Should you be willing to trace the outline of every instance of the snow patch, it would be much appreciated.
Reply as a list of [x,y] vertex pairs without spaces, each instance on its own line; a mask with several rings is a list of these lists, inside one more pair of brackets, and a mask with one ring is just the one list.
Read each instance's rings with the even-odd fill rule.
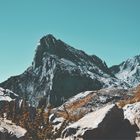
[[4,119],[0,118],[0,132],[5,133],[6,132],[13,135],[14,136],[16,136],[18,138],[25,136],[25,135],[27,131],[19,126],[16,125],[9,120]]

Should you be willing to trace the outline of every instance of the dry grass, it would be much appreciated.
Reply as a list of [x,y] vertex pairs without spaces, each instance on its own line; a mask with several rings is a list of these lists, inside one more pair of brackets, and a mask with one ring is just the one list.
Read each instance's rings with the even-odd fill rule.
[[121,108],[123,107],[127,104],[132,104],[136,102],[139,102],[140,100],[140,84],[133,93],[134,93],[134,96],[131,98],[127,100],[123,100],[119,101],[117,105]]
[[95,95],[96,94],[90,94],[85,97],[81,99],[76,101],[69,105],[67,107],[68,110],[74,110],[83,106],[92,100]]
[[75,122],[82,118],[86,113],[86,111],[81,111],[77,113],[77,114],[73,112],[68,112],[67,114],[64,110],[64,112],[59,112],[58,114],[59,116],[64,118],[64,119],[69,121],[70,122]]
[[[80,119],[87,113],[86,111],[81,109],[81,107],[85,105],[89,102],[94,98],[95,94],[90,94],[83,98],[74,102],[73,102],[70,104],[63,106],[64,110],[62,112],[58,112],[58,114],[59,116],[64,118],[65,119],[69,120],[71,122],[75,122]],[[77,113],[74,112],[76,112],[78,111],[76,110],[81,110]]]

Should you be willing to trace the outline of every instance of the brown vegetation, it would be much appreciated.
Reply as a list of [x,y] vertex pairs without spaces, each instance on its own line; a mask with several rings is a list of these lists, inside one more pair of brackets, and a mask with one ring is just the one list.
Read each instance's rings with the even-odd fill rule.
[[59,130],[56,132],[54,136],[52,129],[53,131],[53,126],[49,120],[49,117],[51,113],[51,107],[49,107],[47,108],[47,112],[45,112],[45,107],[39,108],[35,109],[37,108],[29,107],[26,102],[27,101],[23,101],[22,105],[19,111],[17,112],[15,105],[15,102],[7,102],[3,104],[5,104],[3,108],[3,109],[0,110],[1,117],[4,117],[3,113],[4,114],[8,114],[5,117],[10,120],[16,124],[26,129],[27,131],[27,135],[26,133],[25,139],[30,140],[43,140],[54,139],[59,138],[62,131],[66,126],[67,121],[64,121],[61,126]]
[[69,122],[75,122],[83,117],[87,112],[86,110],[82,110],[81,107],[85,105],[93,99],[95,95],[94,94],[91,94],[87,95],[87,96],[83,98],[73,102],[67,105],[63,105],[63,111],[57,113],[58,115],[59,116],[65,118],[67,120],[69,120]]
[[119,101],[117,105],[121,108],[125,106],[127,104],[132,104],[136,102],[139,102],[140,100],[140,86],[139,86],[134,90],[136,91],[133,91],[134,96],[127,100],[123,100]]
[[74,102],[69,105],[67,105],[67,109],[69,110],[73,110],[81,107],[85,105],[86,103],[90,102],[95,95],[96,94],[90,94],[85,97]]

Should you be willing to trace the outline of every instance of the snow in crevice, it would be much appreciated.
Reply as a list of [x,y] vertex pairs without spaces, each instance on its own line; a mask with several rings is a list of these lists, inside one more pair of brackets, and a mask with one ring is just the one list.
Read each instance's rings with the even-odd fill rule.
[[61,57],[61,62],[62,62],[68,65],[75,66],[76,66],[76,64],[69,60],[62,58]]

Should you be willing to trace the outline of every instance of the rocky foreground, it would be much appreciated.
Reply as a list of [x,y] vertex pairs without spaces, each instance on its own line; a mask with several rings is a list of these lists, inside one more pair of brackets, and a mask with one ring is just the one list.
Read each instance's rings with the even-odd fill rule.
[[[107,105],[104,107],[94,112],[89,113],[80,119],[76,122],[72,123],[72,122],[67,123],[67,126],[61,132],[59,138],[55,138],[58,139],[72,139],[70,140],[76,139],[87,140],[98,139],[102,140],[107,139],[114,140],[118,139],[119,140],[124,139],[131,140],[138,139],[140,126],[139,121],[140,118],[138,114],[138,110],[136,109],[140,108],[140,102],[129,105],[127,105],[122,109],[118,108],[117,105],[113,104]],[[12,140],[23,140],[29,138],[26,136],[27,130],[16,125],[10,121],[5,119],[0,118],[0,137],[1,139]],[[52,124],[54,128],[52,130],[52,134],[54,134],[58,132],[65,120],[64,118],[53,118],[53,113],[50,117],[50,121],[52,121]]]
[[[132,140],[139,139],[140,133],[140,107],[139,88],[129,90],[110,88],[94,91],[89,91],[83,92],[71,98],[66,102],[62,105],[56,108],[46,107],[41,107],[36,109],[30,106],[29,107],[24,100],[19,107],[19,112],[17,113],[14,109],[10,111],[7,105],[5,110],[0,112],[3,114],[0,119],[0,138],[3,140],[33,140],[62,139],[66,140],[67,139],[74,140],[72,139],[81,140],[88,140],[92,139],[99,140],[97,139],[104,140],[104,139],[111,140],[123,140],[121,139]],[[2,97],[0,102],[8,103],[9,101],[9,106],[14,107],[17,103],[17,98],[13,98],[10,102],[10,100],[4,101],[9,98],[13,94],[16,95],[9,90],[7,95],[7,90],[1,89],[1,96],[7,96],[6,99]],[[11,102],[15,102],[14,106],[12,106]],[[21,100],[18,101],[21,102]]]
[[67,138],[68,137],[72,139],[77,138],[87,139],[103,139],[101,140],[108,139],[134,139],[136,136],[136,132],[138,131],[138,127],[135,124],[131,125],[131,124],[128,120],[124,118],[123,110],[118,108],[115,104],[110,104],[112,105],[108,105],[100,109],[99,110],[88,114],[76,122],[72,124],[65,128],[63,132],[62,131],[62,136],[63,138]]

